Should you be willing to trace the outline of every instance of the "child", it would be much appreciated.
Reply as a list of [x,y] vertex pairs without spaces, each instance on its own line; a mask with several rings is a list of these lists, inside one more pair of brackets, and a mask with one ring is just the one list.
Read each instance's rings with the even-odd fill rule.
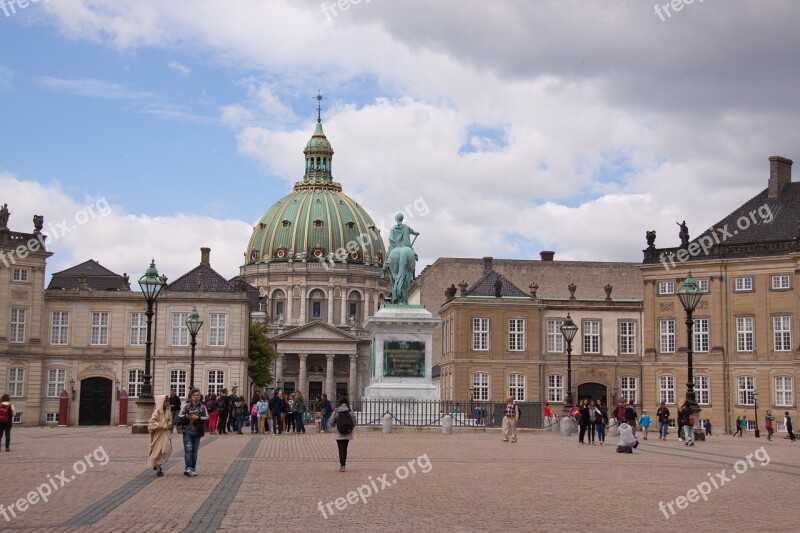
[[651,420],[648,414],[646,409],[644,409],[639,419],[639,423],[643,430],[643,440],[647,440],[648,432],[649,425],[651,424]]
[[710,421],[710,419],[705,419],[704,423],[705,435],[707,436],[711,436],[712,434],[712,427]]

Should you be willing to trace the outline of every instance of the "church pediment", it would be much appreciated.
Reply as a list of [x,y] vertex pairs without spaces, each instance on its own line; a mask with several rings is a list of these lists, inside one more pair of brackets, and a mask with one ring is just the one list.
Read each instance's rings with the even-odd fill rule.
[[283,333],[273,338],[275,342],[298,341],[309,341],[307,340],[334,342],[350,342],[363,340],[358,337],[322,322],[313,322]]

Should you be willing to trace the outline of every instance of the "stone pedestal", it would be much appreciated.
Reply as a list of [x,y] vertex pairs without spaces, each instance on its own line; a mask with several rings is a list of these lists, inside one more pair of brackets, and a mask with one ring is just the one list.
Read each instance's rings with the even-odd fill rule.
[[149,421],[155,406],[155,398],[140,398],[135,401],[137,408],[137,412],[136,419],[132,426],[132,434],[147,434]]
[[368,318],[364,325],[372,339],[370,373],[370,385],[366,387],[364,397],[368,400],[438,400],[438,393],[431,381],[432,357],[432,331],[441,321],[420,305],[386,304],[374,315]]

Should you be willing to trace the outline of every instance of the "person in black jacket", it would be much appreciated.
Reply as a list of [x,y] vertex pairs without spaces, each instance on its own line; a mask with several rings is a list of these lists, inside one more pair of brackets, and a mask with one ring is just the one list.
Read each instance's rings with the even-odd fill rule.
[[588,400],[584,399],[580,406],[579,411],[579,444],[585,444],[584,439],[590,415],[589,411]]
[[219,434],[227,434],[227,426],[229,413],[228,404],[228,391],[225,387],[217,401],[217,405],[218,419],[217,426]]
[[236,426],[237,416],[235,412],[235,404],[238,400],[238,387],[232,387],[231,393],[227,398],[228,411],[229,415],[228,416],[227,431],[232,433],[236,431]]
[[169,397],[169,401],[171,413],[171,422],[170,433],[174,432],[174,429],[177,424],[178,415],[182,406],[181,399],[177,395],[176,391],[172,390]]
[[684,441],[685,446],[694,446],[694,436],[693,434],[694,430],[690,420],[692,416],[692,412],[690,406],[684,402],[683,402],[678,412],[679,421],[683,428],[684,432]]
[[283,428],[281,418],[282,418],[281,413],[284,412],[284,402],[282,396],[282,392],[276,389],[273,396],[270,400],[269,407],[272,416],[273,424],[273,434],[283,434]]

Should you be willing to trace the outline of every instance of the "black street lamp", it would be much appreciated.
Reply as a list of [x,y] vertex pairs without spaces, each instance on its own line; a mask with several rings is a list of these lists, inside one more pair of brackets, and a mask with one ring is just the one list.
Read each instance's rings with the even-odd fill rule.
[[698,413],[700,409],[695,399],[693,372],[693,320],[692,315],[700,300],[703,294],[695,281],[691,276],[691,271],[683,283],[683,287],[677,291],[677,295],[686,313],[686,322],[688,338],[687,347],[687,366],[688,370],[687,383],[685,402],[690,409],[692,413]]
[[139,397],[137,401],[137,418],[132,427],[132,434],[148,434],[148,421],[153,408],[154,400],[151,383],[151,359],[153,308],[157,297],[162,289],[166,284],[166,276],[159,276],[153,259],[150,266],[138,282],[147,304],[146,316],[147,320],[146,331],[144,380]]
[[192,310],[185,322],[191,337],[191,349],[190,372],[189,389],[194,388],[195,362],[195,357],[196,337],[204,322],[200,317],[196,309],[196,306],[193,306]]
[[568,373],[567,378],[567,389],[565,409],[573,408],[572,379],[571,362],[572,342],[578,330],[578,326],[573,321],[568,313],[567,317],[560,327],[560,330],[567,344]]
[[758,414],[757,410],[758,406],[757,401],[757,397],[758,393],[757,390],[753,390],[754,406],[754,420],[755,424],[754,437],[756,438],[760,438],[760,431],[758,425]]

